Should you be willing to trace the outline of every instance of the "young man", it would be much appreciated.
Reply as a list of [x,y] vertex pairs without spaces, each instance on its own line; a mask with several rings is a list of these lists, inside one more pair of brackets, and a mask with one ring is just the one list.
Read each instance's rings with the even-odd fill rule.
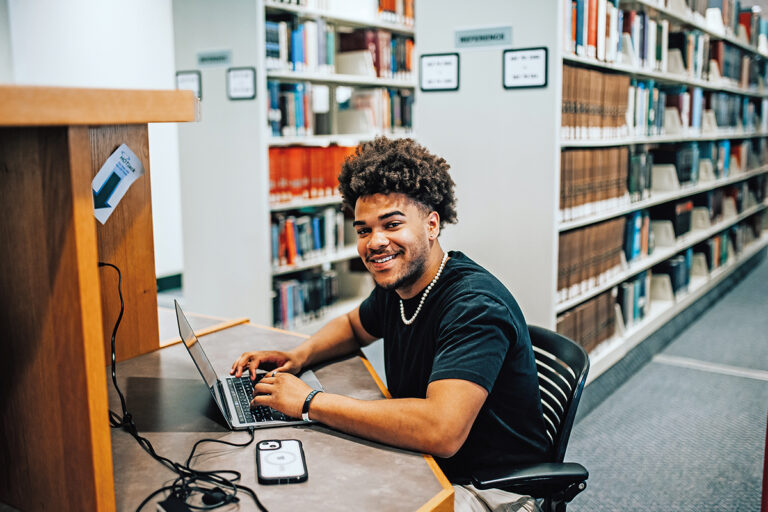
[[[305,401],[309,399],[309,417],[331,427],[373,440],[433,455],[453,484],[465,484],[472,467],[540,461],[549,448],[544,427],[534,358],[524,316],[509,291],[491,274],[460,252],[444,252],[437,238],[443,225],[456,222],[455,200],[447,163],[409,139],[390,140],[382,137],[361,146],[343,166],[339,181],[345,206],[353,209],[358,253],[378,286],[358,308],[333,320],[300,346],[288,352],[246,352],[234,363],[231,372],[239,377],[246,368],[253,377],[258,367],[265,364],[277,366],[255,386],[254,405],[268,405],[291,417],[301,417]],[[311,389],[292,374],[323,361],[347,355],[379,338],[383,338],[386,375],[392,400],[362,401],[328,393],[310,395]],[[457,503],[463,499],[457,486]]]

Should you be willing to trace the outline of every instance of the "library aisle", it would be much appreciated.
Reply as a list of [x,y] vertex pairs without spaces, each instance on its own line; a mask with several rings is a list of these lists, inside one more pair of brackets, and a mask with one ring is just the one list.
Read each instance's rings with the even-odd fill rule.
[[590,472],[587,489],[569,505],[568,511],[662,510],[673,511],[760,510],[768,399],[768,258],[764,260],[737,285],[707,310],[649,363],[574,426],[565,460],[582,463]]

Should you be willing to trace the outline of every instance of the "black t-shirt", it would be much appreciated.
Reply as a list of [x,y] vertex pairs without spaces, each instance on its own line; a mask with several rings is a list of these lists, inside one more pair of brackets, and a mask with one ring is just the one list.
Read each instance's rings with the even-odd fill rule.
[[[452,251],[441,276],[426,299],[414,323],[406,326],[402,321],[396,291],[387,291],[377,286],[359,308],[362,326],[370,334],[384,339],[385,368],[388,388],[393,398],[425,398],[428,383],[443,379],[463,379],[485,387],[489,394],[476,419],[464,444],[452,458],[436,459],[452,483],[465,483],[464,475],[474,467],[542,461],[549,448],[543,421],[535,362],[526,323],[519,307],[510,292],[493,275],[460,252]],[[421,298],[421,293],[404,302],[406,318],[411,318]]]

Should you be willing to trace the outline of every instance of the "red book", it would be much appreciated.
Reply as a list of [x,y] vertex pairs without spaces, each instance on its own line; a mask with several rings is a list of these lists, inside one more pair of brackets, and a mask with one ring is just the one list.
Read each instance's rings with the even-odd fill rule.
[[596,58],[597,40],[597,19],[598,9],[597,0],[588,0],[588,19],[587,42],[587,57]]
[[270,203],[274,203],[280,200],[278,190],[278,163],[277,150],[280,148],[269,148],[268,154],[269,164],[269,199]]
[[285,222],[285,237],[287,257],[287,264],[290,265],[295,264],[297,259],[297,251],[295,237],[295,221],[293,217],[288,217]]
[[748,42],[751,41],[751,33],[752,15],[752,11],[746,11],[744,12],[740,12],[738,17],[739,19],[739,24],[745,27]]

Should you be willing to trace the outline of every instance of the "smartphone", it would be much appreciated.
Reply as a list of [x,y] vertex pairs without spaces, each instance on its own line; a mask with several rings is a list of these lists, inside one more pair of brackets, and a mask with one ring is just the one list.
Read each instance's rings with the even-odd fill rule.
[[299,440],[290,439],[288,440],[265,440],[258,443],[257,448],[257,475],[259,484],[280,484],[305,482],[308,476],[302,444]]

